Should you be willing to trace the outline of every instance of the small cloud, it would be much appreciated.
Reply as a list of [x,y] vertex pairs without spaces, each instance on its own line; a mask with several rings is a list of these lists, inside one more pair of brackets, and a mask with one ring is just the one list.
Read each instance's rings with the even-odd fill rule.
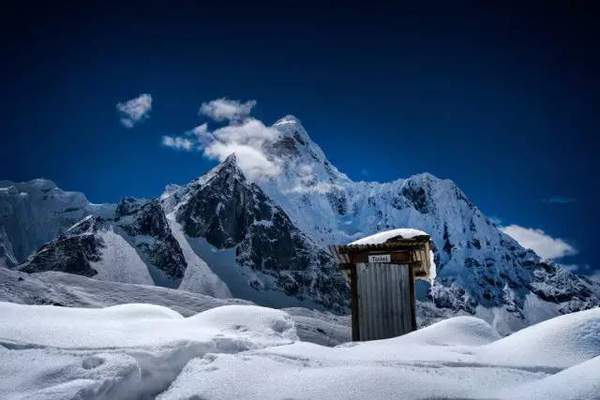
[[557,238],[553,238],[540,229],[527,228],[512,224],[501,229],[504,233],[510,236],[525,248],[533,250],[537,254],[543,259],[548,260],[564,257],[565,256],[577,254],[577,250],[562,239]]
[[208,127],[206,123],[203,124],[198,126],[187,132],[186,131],[186,135],[190,136],[194,136],[200,141],[207,135],[208,131]]
[[362,168],[360,171],[361,176],[366,177],[368,177],[370,175],[370,171],[368,169]]
[[180,136],[164,136],[162,143],[168,147],[184,151],[202,150],[205,157],[223,162],[229,155],[236,153],[237,163],[248,179],[253,180],[274,176],[281,173],[283,160],[272,154],[268,154],[266,148],[280,138],[280,132],[275,128],[266,126],[263,122],[248,115],[256,103],[254,100],[243,103],[239,101],[220,98],[201,105],[200,113],[208,116],[218,121],[228,121],[227,125],[210,132],[206,123],[198,126]]
[[566,204],[575,202],[575,198],[570,198],[558,195],[554,195],[549,197],[541,200],[543,201],[541,202],[552,204]]
[[251,100],[244,103],[237,100],[232,100],[225,98],[218,98],[220,99],[213,100],[207,103],[202,103],[199,112],[200,115],[204,115],[209,117],[216,121],[229,121],[234,122],[243,120],[248,117],[252,109],[256,104],[256,100]]
[[207,124],[205,123],[185,132],[185,136],[163,136],[162,143],[164,146],[179,150],[189,151],[194,150],[200,150],[201,144],[207,140],[206,136],[210,134]]
[[142,94],[136,98],[127,101],[123,103],[119,102],[116,106],[118,112],[120,116],[120,120],[123,126],[127,128],[131,128],[138,123],[143,121],[149,118],[149,113],[152,108],[152,96],[149,94]]
[[186,138],[178,136],[163,136],[162,144],[167,147],[172,148],[177,150],[190,151],[193,149],[194,145],[192,141]]
[[260,177],[274,176],[280,173],[282,160],[269,155],[265,152],[265,147],[268,143],[272,143],[278,139],[280,135],[276,129],[264,125],[261,121],[251,118],[247,118],[243,123],[222,127],[207,135],[208,139],[202,146],[206,157],[223,161],[232,153],[236,153],[238,165],[250,180],[254,180]]

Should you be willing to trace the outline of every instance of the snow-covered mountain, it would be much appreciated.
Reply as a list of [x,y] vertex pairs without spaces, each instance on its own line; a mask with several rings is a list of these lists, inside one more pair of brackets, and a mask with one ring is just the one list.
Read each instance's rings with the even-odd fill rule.
[[[266,305],[282,307],[309,306],[341,312],[347,308],[347,287],[331,256],[320,246],[296,227],[283,210],[269,199],[257,185],[247,180],[237,164],[234,155],[204,176],[183,187],[172,187],[159,198],[152,200],[125,198],[116,207],[106,206],[102,215],[88,215],[42,246],[17,267],[21,271],[32,273],[48,271],[68,272],[108,281],[169,287],[222,298],[238,297]],[[7,236],[6,245],[11,246],[11,238]]]
[[354,182],[330,163],[318,145],[312,141],[298,119],[289,115],[272,125],[281,133],[280,138],[266,148],[267,153],[280,160],[283,170],[281,174],[258,182],[268,195],[281,205],[295,224],[312,237],[323,243],[344,243],[380,231],[409,226],[430,233],[436,246],[437,278],[428,296],[439,310],[449,314],[461,313],[476,314],[491,322],[499,331],[506,333],[554,316],[600,305],[600,287],[598,282],[573,274],[542,261],[533,251],[524,249],[513,239],[504,233],[479,210],[453,182],[425,173],[387,183],[365,182]]
[[347,286],[329,254],[321,247],[297,228],[282,209],[266,196],[259,186],[247,180],[236,161],[234,154],[204,176],[181,188],[172,188],[160,197],[171,222],[172,229],[184,244],[183,248],[189,247],[190,257],[199,256],[209,264],[212,270],[227,287],[233,296],[248,299],[263,304],[289,306],[300,304],[310,306],[320,305],[333,310],[341,311],[347,303]]
[[187,269],[187,264],[180,246],[172,234],[165,215],[158,200],[141,200],[130,198],[124,198],[111,215],[102,217],[89,215],[43,246],[19,266],[20,270],[27,272],[60,271],[98,278],[102,280],[174,287],[179,286]]
[[54,239],[61,233],[88,215],[100,216],[110,214],[116,206],[109,204],[96,205],[90,203],[82,193],[74,192],[67,192],[60,189],[51,181],[44,179],[36,179],[28,182],[18,183],[7,181],[0,181],[0,266],[13,266],[23,261],[43,244]]
[[[74,272],[107,280],[167,286],[219,297],[237,297],[272,306],[313,306],[340,311],[346,306],[347,289],[330,256],[324,249],[326,244],[343,243],[386,229],[409,227],[429,232],[436,246],[437,277],[421,310],[433,319],[443,315],[470,314],[484,318],[503,334],[557,315],[594,307],[600,304],[600,284],[547,263],[505,234],[480,211],[452,181],[440,179],[426,173],[387,183],[354,182],[332,165],[296,118],[288,115],[271,126],[277,133],[276,140],[265,142],[261,150],[282,168],[280,174],[248,179],[233,155],[205,175],[184,186],[169,186],[160,198],[153,200],[124,199],[118,206],[89,204],[83,195],[63,192],[48,181],[38,180],[20,184],[4,182],[0,186],[0,257],[7,266],[23,263],[19,268],[28,272],[54,270]],[[25,262],[25,257],[46,241],[45,245]]]

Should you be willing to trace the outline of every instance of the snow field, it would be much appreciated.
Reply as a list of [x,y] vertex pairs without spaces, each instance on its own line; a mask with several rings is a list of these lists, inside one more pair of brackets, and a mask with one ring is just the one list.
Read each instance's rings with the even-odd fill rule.
[[0,302],[0,313],[3,317],[0,334],[0,398],[58,399],[79,398],[139,398],[152,397],[165,390],[190,360],[208,353],[228,353],[293,343],[297,338],[293,323],[288,315],[282,311],[254,306],[226,306],[217,308],[186,318],[165,307],[141,304],[130,304],[98,309],[83,309],[48,306],[27,306]]
[[[166,307],[138,304],[131,304],[98,309],[85,309],[0,303],[3,322],[0,326],[0,376],[10,378],[0,380],[0,398],[17,399],[111,398],[208,399],[238,398],[285,399],[341,398],[345,399],[424,398],[462,398],[595,399],[600,390],[600,308],[557,317],[503,338],[484,321],[473,317],[452,318],[400,337],[377,341],[342,344],[333,348],[300,341],[290,315],[284,311],[249,305],[221,306],[186,318]],[[296,311],[308,318],[311,313]]]

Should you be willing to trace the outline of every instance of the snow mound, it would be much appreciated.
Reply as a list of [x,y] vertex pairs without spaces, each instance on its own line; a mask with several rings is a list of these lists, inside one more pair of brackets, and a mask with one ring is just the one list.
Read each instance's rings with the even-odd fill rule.
[[408,228],[401,228],[377,233],[373,235],[351,242],[349,245],[356,245],[379,244],[385,243],[392,239],[410,239],[419,236],[430,236],[425,232],[420,230]]
[[241,333],[255,340],[262,340],[266,337],[269,342],[273,343],[283,339],[294,340],[298,340],[294,322],[288,314],[282,311],[270,308],[255,306],[231,305],[211,309],[192,317],[188,318],[189,323],[193,323],[196,327],[207,329],[215,329],[221,332],[226,332],[234,335]]
[[[213,399],[236,398],[242,399],[323,398],[359,399],[418,398],[462,398],[595,399],[600,388],[598,372],[600,365],[600,308],[577,313],[544,322],[503,339],[485,322],[472,317],[459,317],[439,322],[419,331],[392,339],[346,344],[332,348],[299,341],[291,317],[283,311],[254,306],[234,305],[218,307],[187,318],[165,307],[135,304],[99,309],[72,309],[50,306],[28,306],[0,302],[0,313],[3,317],[0,333],[0,398],[24,399],[105,398]],[[297,309],[306,319],[312,314]]]
[[[108,307],[119,304],[142,303],[161,305],[176,311],[185,317],[189,317],[210,309],[225,305],[255,305],[248,301],[233,298],[227,299],[219,299],[197,293],[155,286],[149,286],[102,281],[78,275],[53,271],[31,274],[0,268],[0,301],[5,301],[22,304],[34,304],[57,305],[65,307],[93,308]],[[300,308],[283,309],[293,318],[299,336],[301,340],[332,346],[349,341],[351,337],[349,317]]]
[[488,323],[481,319],[467,316],[462,316],[448,319],[392,340],[402,341],[402,343],[410,342],[415,344],[441,346],[463,345],[468,346],[478,346],[491,343],[497,340],[501,337]]
[[496,363],[510,365],[545,366],[565,368],[572,366],[600,355],[600,307],[589,310],[583,311],[554,318],[522,330],[482,348],[481,357],[487,359],[493,357]]
[[29,306],[0,302],[0,313],[3,319],[0,329],[0,398],[54,399],[77,398],[151,398],[164,391],[191,359],[211,353],[232,353],[293,343],[296,336],[294,324],[285,312],[254,306],[222,306],[186,319],[169,308],[144,304],[131,304],[99,309],[83,309],[48,306]]
[[[527,363],[507,365],[502,357],[503,347],[491,351],[493,344],[504,342],[488,324],[471,317],[458,317],[435,324],[421,331],[393,339],[347,344],[330,349],[309,343],[298,342],[288,345],[251,351],[241,354],[216,354],[192,360],[168,389],[158,397],[162,400],[195,398],[210,399],[234,398],[249,399],[316,398],[369,399],[406,398],[525,398],[596,399],[599,382],[597,378],[598,356],[561,372],[561,368],[533,368]],[[599,320],[597,313],[588,313],[572,318],[560,319],[557,323],[564,331],[573,330],[577,334],[568,336],[561,342],[576,352],[582,341],[574,336],[584,334]],[[522,350],[542,331],[549,328],[543,324],[513,341],[512,345]],[[595,342],[592,337],[600,338],[600,330],[589,334],[589,343]],[[564,357],[565,353],[553,352],[551,348],[547,351],[554,357]],[[556,339],[545,343],[556,346],[560,340]],[[594,356],[591,350],[586,356]],[[554,329],[560,335],[561,329]]]
[[[551,399],[597,399],[600,395],[600,356],[594,358],[543,379],[515,388],[511,388],[501,392],[501,397],[506,398]],[[577,381],[576,385],[572,384]]]
[[165,307],[146,304],[129,304],[97,309],[66,308],[50,306],[26,306],[9,303],[0,303],[0,312],[4,320],[0,328],[0,343],[23,343],[29,346],[50,346],[60,348],[78,348],[95,349],[123,347],[157,346],[179,341],[208,339],[214,335],[250,338],[255,341],[249,346],[254,348],[257,343],[271,344],[286,343],[297,338],[293,322],[285,312],[257,306],[233,305],[218,307],[185,319],[175,311]]

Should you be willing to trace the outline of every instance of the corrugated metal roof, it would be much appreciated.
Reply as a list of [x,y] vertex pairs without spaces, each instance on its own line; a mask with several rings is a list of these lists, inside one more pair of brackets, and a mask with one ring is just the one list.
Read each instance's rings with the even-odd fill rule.
[[411,238],[412,239],[396,239],[384,243],[376,244],[346,245],[337,245],[335,246],[337,253],[344,254],[366,251],[371,251],[384,250],[388,251],[399,250],[404,250],[421,249],[424,243],[430,242],[430,247],[432,244],[430,237],[424,235]]

